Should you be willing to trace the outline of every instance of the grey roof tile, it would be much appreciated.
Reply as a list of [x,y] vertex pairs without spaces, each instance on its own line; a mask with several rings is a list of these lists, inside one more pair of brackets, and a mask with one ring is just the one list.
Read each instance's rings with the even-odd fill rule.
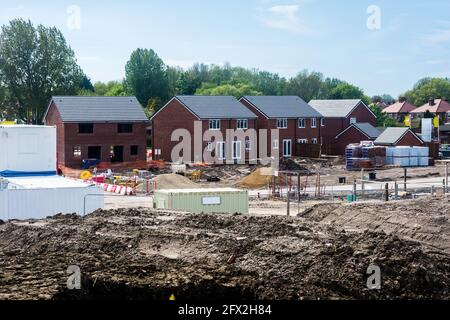
[[362,101],[357,99],[344,99],[342,100],[311,100],[309,103],[313,108],[319,112],[326,118],[343,118],[347,117],[352,110]]
[[316,117],[319,118],[323,116],[315,110],[308,104],[298,96],[244,96],[243,98],[250,102],[252,104],[269,118],[312,118]]
[[375,139],[379,137],[381,133],[377,128],[373,126],[369,123],[355,123],[353,125],[363,132],[369,137]]
[[201,119],[254,119],[258,117],[242,104],[234,97],[230,96],[176,96],[176,98]]
[[390,127],[385,129],[375,141],[375,144],[392,145],[396,143],[404,134],[410,130],[410,128],[406,127]]
[[94,97],[72,96],[55,96],[51,98],[55,104],[62,118],[63,122],[143,122],[148,120],[142,107],[135,97]]

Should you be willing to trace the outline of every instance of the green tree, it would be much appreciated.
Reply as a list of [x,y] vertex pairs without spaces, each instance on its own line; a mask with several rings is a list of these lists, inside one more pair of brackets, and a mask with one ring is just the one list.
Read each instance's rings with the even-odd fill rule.
[[82,87],[87,85],[86,78],[81,69],[77,64],[73,50],[67,44],[61,32],[55,28],[50,28],[39,25],[35,28],[31,22],[20,19],[14,19],[7,25],[2,25],[0,37],[0,81],[7,87],[9,94],[9,105],[13,106],[8,112],[9,117],[20,119],[28,123],[40,123],[52,95],[75,95]]
[[426,104],[429,100],[431,98],[437,99],[442,98],[450,98],[450,79],[446,78],[425,78],[418,81],[413,88],[405,93],[405,98],[416,106],[420,106]]
[[304,70],[288,81],[286,90],[286,94],[299,96],[307,102],[313,99],[318,99],[326,97],[327,89],[323,80],[323,74],[316,72],[311,72],[311,73],[306,70]]
[[247,84],[240,84],[236,85],[226,84],[218,86],[211,84],[205,83],[201,88],[196,91],[196,95],[202,95],[219,96],[224,95],[229,96],[233,96],[239,98],[245,95],[251,95],[253,96],[258,95],[262,95],[262,93],[256,90]]
[[125,67],[126,73],[125,82],[127,91],[131,92],[138,100],[142,105],[146,106],[151,98],[159,98],[163,100],[167,99],[169,95],[169,86],[168,82],[167,69],[164,63],[152,49],[137,49],[131,54],[130,58]]

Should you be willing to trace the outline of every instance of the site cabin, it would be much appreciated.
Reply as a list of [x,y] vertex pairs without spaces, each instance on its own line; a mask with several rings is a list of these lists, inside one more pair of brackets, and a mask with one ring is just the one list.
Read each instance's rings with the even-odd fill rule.
[[337,135],[333,144],[333,153],[341,155],[345,155],[346,148],[349,144],[358,143],[362,141],[374,141],[378,138],[381,133],[377,128],[368,123],[356,123],[350,125],[350,126],[338,135]]
[[375,145],[382,146],[394,146],[392,147],[400,146],[421,147],[425,146],[423,140],[408,127],[391,127],[385,129],[379,136],[375,141]]
[[411,112],[414,118],[423,118],[423,117],[427,111],[435,115],[435,116],[439,116],[441,121],[445,124],[448,120],[448,114],[450,111],[450,104],[447,100],[441,99],[430,99],[427,103],[420,107],[415,109]]
[[[255,160],[257,156],[257,147],[250,137],[246,136],[250,129],[255,129],[257,116],[245,107],[235,98],[231,96],[175,96],[164,106],[153,115],[151,119],[152,125],[153,159],[160,159],[167,162],[186,163],[211,162],[232,163],[240,161]],[[181,150],[172,157],[172,150],[185,139],[190,139],[190,150]],[[244,141],[231,137],[227,142],[227,129],[234,130],[240,134],[245,135]],[[200,136],[194,134],[196,122],[199,127]],[[185,133],[190,136],[182,138],[178,133]],[[171,141],[173,133],[175,141]],[[198,141],[198,147],[194,142]],[[206,152],[208,159],[204,157]]]
[[322,153],[330,155],[339,155],[340,153],[335,152],[333,145],[335,138],[352,124],[357,123],[368,123],[376,127],[376,116],[362,100],[312,100],[309,104],[318,112],[323,115],[325,127],[322,131]]
[[[299,97],[295,96],[243,96],[239,101],[258,116],[258,129],[267,129],[267,151],[270,155],[275,156],[270,152],[278,149],[278,156],[286,158],[294,156],[300,156],[301,148],[296,148],[300,144],[305,144],[305,149],[310,144],[321,145],[321,133],[324,129],[324,122],[321,114],[315,110],[303,100]],[[274,139],[271,134],[271,129],[279,129],[279,135],[278,139]]]
[[417,109],[417,107],[410,103],[406,101],[406,98],[402,97],[401,97],[398,102],[395,103],[382,110],[382,113],[384,113],[390,117],[398,121],[398,122],[402,122],[404,121],[406,116],[410,114],[413,110]]
[[44,117],[45,125],[57,126],[57,150],[58,164],[63,167],[80,168],[83,160],[91,159],[99,162],[114,163],[118,165],[128,166],[136,168],[146,168],[146,137],[148,121],[142,107],[135,97],[88,97],[54,96],[51,100]]

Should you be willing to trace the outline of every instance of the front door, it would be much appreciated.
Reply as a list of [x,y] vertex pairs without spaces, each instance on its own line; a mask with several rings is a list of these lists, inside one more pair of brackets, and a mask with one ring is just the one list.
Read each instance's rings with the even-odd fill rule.
[[283,140],[283,157],[291,157],[292,155],[292,140]]
[[241,141],[233,141],[233,151],[232,149],[233,155],[233,160],[240,160],[241,158],[241,148],[242,146]]
[[111,159],[111,162],[115,163],[119,162],[123,162],[124,158],[123,159],[124,147],[122,146],[114,146],[112,151],[113,151]]

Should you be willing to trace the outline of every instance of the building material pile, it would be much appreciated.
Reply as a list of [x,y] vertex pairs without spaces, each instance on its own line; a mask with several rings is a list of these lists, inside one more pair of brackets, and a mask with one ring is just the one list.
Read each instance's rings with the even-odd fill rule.
[[167,189],[191,189],[200,187],[196,183],[185,177],[181,175],[177,174],[163,174],[155,177],[152,181],[154,182],[154,186],[156,190]]
[[387,164],[392,165],[403,167],[425,167],[429,165],[429,147],[404,147],[400,146],[398,147],[387,147],[386,151],[387,155]]
[[352,170],[371,169],[382,167],[386,164],[386,148],[379,146],[374,146],[373,142],[362,142],[359,144],[350,144],[346,149],[346,169],[350,171]]
[[253,172],[249,175],[242,179],[238,184],[239,187],[251,189],[259,189],[267,187],[272,184],[274,179],[276,184],[286,183],[284,177],[275,177],[272,172],[272,168],[259,168]]

